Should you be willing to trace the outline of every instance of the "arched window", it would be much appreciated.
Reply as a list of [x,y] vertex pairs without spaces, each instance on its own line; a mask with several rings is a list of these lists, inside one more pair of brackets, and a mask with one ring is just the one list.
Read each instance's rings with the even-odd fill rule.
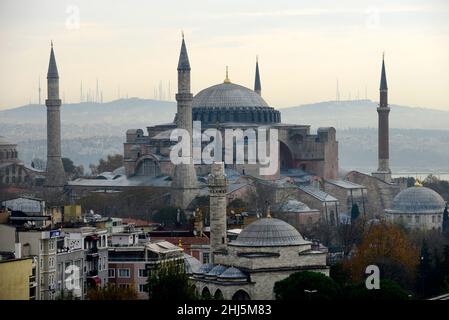
[[214,297],[215,300],[224,300],[224,298],[221,290],[219,289],[218,288],[215,292]]
[[211,295],[209,289],[206,287],[204,287],[201,294],[202,299],[210,299],[211,297]]
[[232,300],[251,300],[249,294],[245,291],[241,289],[234,293],[233,297],[232,295]]
[[155,177],[159,175],[160,175],[160,168],[158,164],[154,160],[150,159],[145,159],[139,163],[137,168],[136,171],[136,175],[141,176],[146,176]]

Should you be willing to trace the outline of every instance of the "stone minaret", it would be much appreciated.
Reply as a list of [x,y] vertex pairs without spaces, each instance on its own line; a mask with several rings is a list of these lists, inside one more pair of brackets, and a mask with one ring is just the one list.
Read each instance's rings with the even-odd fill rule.
[[378,116],[378,169],[373,175],[387,182],[391,182],[391,171],[389,165],[389,115],[390,109],[388,105],[388,92],[385,68],[384,58],[383,56],[382,62],[382,66],[380,86],[380,94],[379,107],[377,108]]
[[210,255],[211,263],[214,263],[214,254],[227,249],[227,236],[226,207],[226,198],[228,182],[225,176],[224,165],[222,162],[216,162],[212,164],[211,173],[208,178],[208,184],[210,199]]
[[66,178],[61,157],[61,126],[60,113],[61,101],[59,97],[59,78],[52,42],[47,79],[47,98],[46,102],[47,112],[47,163],[45,187],[63,187],[66,183]]
[[257,94],[261,95],[261,84],[259,70],[258,62],[258,58],[256,56],[256,64],[255,79],[254,90]]
[[[192,139],[192,108],[193,96],[190,90],[190,72],[191,70],[186,47],[183,36],[177,71],[178,71],[178,93],[176,94],[177,106],[177,113],[175,119],[177,127],[187,130],[190,134],[190,139]],[[171,204],[174,206],[185,209],[196,196],[198,193],[198,187],[197,178],[192,156],[192,150],[191,148],[190,157],[190,164],[184,164],[176,165],[173,178]]]

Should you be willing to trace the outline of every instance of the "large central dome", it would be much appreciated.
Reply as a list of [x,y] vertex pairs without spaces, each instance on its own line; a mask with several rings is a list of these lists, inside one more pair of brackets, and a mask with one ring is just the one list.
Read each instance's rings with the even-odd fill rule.
[[200,121],[206,124],[214,125],[218,122],[223,123],[227,122],[242,123],[259,123],[263,124],[280,122],[280,112],[269,106],[265,101],[258,93],[243,86],[228,82],[212,86],[201,91],[193,98],[193,108],[192,113],[194,121]]
[[231,83],[224,83],[212,86],[201,91],[194,97],[193,104],[193,108],[222,108],[245,107],[249,108],[262,107],[269,107],[268,105],[260,95],[253,91],[243,86]]

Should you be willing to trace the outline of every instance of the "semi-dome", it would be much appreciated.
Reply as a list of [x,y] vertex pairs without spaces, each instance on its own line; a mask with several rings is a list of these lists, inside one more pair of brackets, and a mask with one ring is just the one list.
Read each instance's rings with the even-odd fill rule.
[[280,122],[280,113],[276,110],[268,105],[262,97],[258,93],[243,86],[228,82],[209,87],[199,92],[193,99],[193,120],[214,124],[217,122],[269,123],[275,123]]
[[215,277],[221,275],[227,268],[226,266],[222,265],[217,265],[215,266],[205,275],[211,277]]
[[445,207],[445,201],[438,193],[433,190],[426,187],[418,186],[414,186],[406,189],[397,194],[393,201],[391,208],[386,210],[388,214],[389,213],[427,213],[438,212],[442,213]]
[[304,240],[300,233],[291,225],[284,221],[274,218],[263,218],[257,220],[244,228],[235,241],[230,242],[229,245],[247,247],[262,247],[285,246],[308,244],[309,242]]
[[246,279],[247,277],[242,271],[232,266],[228,268],[220,275],[219,276],[220,279]]
[[215,265],[211,263],[207,263],[202,265],[201,265],[199,269],[193,273],[197,274],[206,274],[210,271],[215,267]]

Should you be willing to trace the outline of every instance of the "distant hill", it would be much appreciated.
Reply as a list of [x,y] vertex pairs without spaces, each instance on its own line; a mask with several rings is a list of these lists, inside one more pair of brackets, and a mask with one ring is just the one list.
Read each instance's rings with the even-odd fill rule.
[[[109,154],[122,152],[126,129],[133,128],[144,128],[150,125],[173,121],[176,110],[176,102],[131,98],[102,103],[87,103],[67,104],[62,106],[62,154],[71,158],[77,163],[86,166]],[[340,147],[340,166],[347,169],[356,168],[369,172],[375,168],[377,156],[377,103],[369,100],[356,100],[358,101],[323,102],[281,109],[283,123],[310,124],[313,130],[322,126],[333,126],[337,128],[337,137]],[[436,170],[449,171],[449,112],[420,108],[391,105],[390,121],[391,133],[391,157],[392,167],[402,170]],[[46,110],[44,105],[27,105],[17,108],[0,111],[0,134],[9,140],[18,143],[20,158],[28,163],[35,157],[46,159]]]
[[[174,102],[134,98],[122,99],[104,103],[94,103],[90,102],[67,104],[62,105],[61,112],[61,118],[63,123],[68,123],[81,125],[102,123],[114,125],[140,123],[147,125],[165,122],[172,121],[176,110],[176,103]],[[45,124],[46,120],[46,110],[45,105],[39,105],[34,104],[22,106],[17,108],[0,111],[0,123],[6,122],[13,123],[24,123]]]
[[[176,102],[134,98],[122,99],[104,103],[82,103],[66,104],[62,106],[61,115],[62,122],[81,126],[93,124],[100,124],[116,126],[121,126],[125,125],[130,128],[136,125],[144,126],[172,121],[176,111]],[[370,100],[352,100],[350,101],[328,101],[285,108],[281,108],[282,121],[286,123],[309,124],[316,128],[322,126],[333,126],[338,129],[345,128],[377,128],[377,103]],[[390,118],[390,128],[419,129],[434,129],[449,130],[449,112],[423,108],[418,108],[396,105],[390,105],[391,109]],[[34,105],[21,106],[16,108],[0,111],[0,123],[21,124],[46,124],[46,110],[44,105]]]
[[[354,100],[352,101],[330,101],[285,108],[281,109],[282,117],[282,122],[293,123],[299,123],[310,124],[315,128],[322,126],[332,126],[338,129],[347,128],[377,128],[377,102],[369,100]],[[390,105],[391,110],[390,115],[390,128],[418,129],[434,129],[449,130],[449,112],[423,108],[418,108],[396,105]]]

